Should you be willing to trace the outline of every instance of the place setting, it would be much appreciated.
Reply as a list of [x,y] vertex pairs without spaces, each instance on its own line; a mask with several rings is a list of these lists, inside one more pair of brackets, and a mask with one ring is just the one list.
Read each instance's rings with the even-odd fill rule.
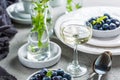
[[[65,5],[66,10],[63,15],[59,17],[56,21],[57,22],[53,22],[53,16],[55,15],[52,15],[50,10],[51,6],[49,5],[53,5],[53,7],[59,6],[65,1],[61,0],[60,0],[61,4],[60,2],[56,0],[52,0],[49,4],[49,0],[40,0],[42,1],[34,0],[36,1],[30,0],[21,0],[7,7],[6,10],[10,18],[15,22],[26,25],[27,24],[31,24],[32,28],[29,31],[28,36],[24,39],[27,39],[25,43],[18,47],[17,54],[16,54],[20,64],[25,70],[32,70],[39,69],[38,71],[34,72],[33,71],[31,75],[27,75],[25,80],[72,80],[81,79],[81,77],[83,77],[87,74],[86,80],[102,80],[103,77],[111,70],[112,64],[112,57],[116,55],[120,55],[120,40],[119,42],[120,36],[120,15],[119,17],[120,8],[116,7],[103,6],[89,7],[82,7],[82,5],[81,1],[67,0],[66,3],[66,7]],[[89,68],[88,66],[89,64],[84,64],[84,62],[81,62],[79,58],[79,54],[83,52],[84,54],[95,55],[96,57],[90,64],[92,64]],[[63,52],[62,48],[57,41],[51,41],[52,36],[54,36],[62,45],[66,45],[69,49],[73,50],[73,52],[69,52],[73,55],[71,57],[68,52],[64,59],[67,63],[60,64],[65,52]],[[11,36],[13,37],[17,32],[16,30],[12,30],[11,32],[4,32],[5,30],[11,28],[8,26],[6,27],[0,27],[1,33],[3,29],[2,37],[4,35]],[[0,70],[8,74],[8,76],[1,74],[0,79],[5,80],[10,75],[13,79],[17,80],[17,76],[15,76],[15,77],[11,75],[5,70],[0,67]],[[3,45],[7,45],[7,50],[9,45],[9,40],[5,37],[6,41]],[[65,65],[64,68],[58,65]],[[58,68],[53,67],[57,64]],[[97,79],[93,78],[97,75]],[[93,69],[90,72],[89,69]],[[4,40],[0,40],[1,42],[5,40],[3,39]],[[58,3],[55,5],[56,1]],[[18,39],[18,44],[20,43]],[[68,60],[69,56],[71,58]],[[23,35],[21,34],[21,36],[25,36]],[[2,44],[3,43],[0,43],[1,46]],[[13,36],[12,34],[13,31]],[[22,68],[21,71],[22,73]]]
[[[105,34],[109,34],[109,31],[117,32],[119,30],[119,26],[120,24],[119,20],[120,20],[116,15],[115,18],[113,14],[106,11],[106,13],[105,14],[104,10],[94,14],[91,13],[90,15],[86,14],[84,14],[84,10],[86,10],[82,8],[82,11],[81,9],[71,12],[70,14],[69,10],[70,12],[69,8],[67,13],[66,11],[66,14],[60,17],[55,24],[54,31],[55,29],[55,33],[59,40],[66,45],[73,48],[74,53],[73,54],[73,61],[68,64],[66,68],[66,70],[61,69],[55,70],[57,69],[53,70],[44,69],[34,73],[28,77],[28,79],[26,80],[36,80],[40,79],[45,80],[52,80],[50,79],[57,80],[74,80],[74,78],[78,78],[85,75],[88,71],[87,66],[83,64],[79,63],[78,58],[78,54],[77,50],[82,51],[88,53],[92,53],[92,54],[96,53],[100,55],[93,63],[93,72],[88,78],[88,80],[89,80],[94,77],[95,74],[99,75],[98,76],[98,80],[101,80],[102,75],[106,74],[110,69],[112,64],[112,55],[116,55],[111,49],[115,50],[111,47],[114,47],[119,46],[119,42],[114,44],[110,43],[113,40],[117,40],[118,32],[116,35],[115,32],[112,36],[112,34],[106,38],[104,31],[110,30]],[[47,27],[45,26],[49,24],[41,24],[44,26],[39,25],[36,20],[38,20],[41,18],[35,17],[40,15],[36,13],[39,8],[43,6],[36,4],[35,5],[34,3],[32,11],[33,11],[32,15],[32,21],[34,20],[33,24],[32,22],[33,27],[31,30],[30,34],[29,32],[28,42],[19,48],[18,52],[18,56],[21,63],[25,66],[31,68],[43,68],[51,66],[57,63],[60,59],[62,50],[61,49],[56,43],[49,41],[49,34],[47,31]],[[45,29],[45,31],[44,33],[41,29],[41,32],[39,32],[37,26],[41,27]],[[108,26],[105,26],[103,27],[104,24],[107,24],[107,20],[112,20],[113,18],[113,22],[109,22]],[[94,31],[95,30],[99,32],[99,27],[101,27],[100,31],[103,31],[103,34],[100,34]],[[111,27],[111,23],[115,23],[112,26],[113,28],[109,27],[110,25]],[[108,45],[105,41],[109,40],[108,43],[109,43]],[[44,14],[48,13],[47,9]],[[40,22],[45,21],[41,19]],[[104,45],[101,44],[103,40],[104,44],[103,42]],[[93,17],[95,17],[96,18],[92,20]],[[72,15],[72,18],[69,17]],[[99,38],[103,38],[104,39],[99,39]],[[36,11],[34,14],[34,10]],[[38,36],[39,38],[35,37]],[[113,45],[110,47],[108,46]],[[104,61],[101,60],[105,59],[104,60]],[[47,23],[49,22],[44,22]],[[93,48],[95,49],[90,49]]]

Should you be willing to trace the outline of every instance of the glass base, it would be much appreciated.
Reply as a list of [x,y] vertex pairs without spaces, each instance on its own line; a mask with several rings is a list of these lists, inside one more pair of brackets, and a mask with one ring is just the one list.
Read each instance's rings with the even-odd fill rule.
[[77,65],[77,66],[71,63],[72,64],[69,64],[67,68],[67,72],[73,76],[71,77],[79,77],[83,75],[87,72],[87,67],[85,65],[81,64],[82,65]]
[[27,54],[27,59],[31,60],[32,61],[44,61],[49,59],[50,55],[49,54],[51,53],[38,54],[31,54],[29,51]]

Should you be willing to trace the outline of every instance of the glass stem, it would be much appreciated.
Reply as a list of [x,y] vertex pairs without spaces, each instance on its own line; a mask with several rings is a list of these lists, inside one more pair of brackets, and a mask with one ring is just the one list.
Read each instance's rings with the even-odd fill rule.
[[73,56],[73,60],[72,64],[75,66],[78,66],[79,64],[78,59],[78,55],[77,46],[79,45],[75,44]]

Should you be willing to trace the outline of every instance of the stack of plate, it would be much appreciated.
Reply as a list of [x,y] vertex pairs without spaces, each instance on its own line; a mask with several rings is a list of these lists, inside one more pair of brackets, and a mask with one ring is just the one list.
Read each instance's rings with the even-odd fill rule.
[[23,3],[21,2],[17,2],[19,3],[15,3],[9,6],[9,8],[8,6],[6,10],[11,19],[15,22],[23,24],[31,24],[31,18],[30,14],[25,14],[25,12],[21,13],[20,13],[16,11],[17,9],[20,10],[24,10],[23,7]]
[[[81,24],[81,22],[84,23],[89,19],[92,17],[97,17],[95,16],[103,15],[105,13],[109,13],[107,14],[113,15],[119,17],[120,17],[119,12],[120,14],[120,8],[118,7],[106,7],[101,6],[97,7],[86,7],[70,13],[71,14],[66,14],[60,17],[57,21],[55,25],[55,32],[58,38],[59,39],[64,43],[62,40],[62,39],[59,33],[60,29],[60,25],[67,20],[72,19],[72,20],[77,19]],[[110,51],[114,54],[112,55],[120,55],[120,35],[117,36],[109,38],[96,38],[92,37],[91,40],[89,40],[86,44],[78,45],[78,50],[86,53],[95,54],[99,54],[105,51]],[[67,44],[65,45],[69,45],[68,46],[73,48],[75,46]]]

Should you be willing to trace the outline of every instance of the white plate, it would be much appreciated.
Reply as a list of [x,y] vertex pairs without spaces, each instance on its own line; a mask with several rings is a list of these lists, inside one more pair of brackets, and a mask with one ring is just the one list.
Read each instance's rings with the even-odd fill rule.
[[[80,23],[82,22],[83,23],[89,19],[89,18],[97,16],[102,15],[105,13],[109,13],[111,16],[111,14],[116,16],[120,16],[119,14],[120,12],[120,8],[116,7],[85,7],[87,8],[83,8],[79,10],[72,12],[72,13],[61,16],[56,22],[55,27],[55,32],[58,38],[63,42],[59,34],[60,27],[61,23],[62,23],[67,20],[71,19],[75,20],[73,19],[77,19],[81,22]],[[113,55],[120,55],[120,36],[118,36],[116,37],[104,39],[96,38],[92,38],[87,44],[81,45],[78,46],[78,50],[84,52],[94,54],[98,54],[103,52],[104,51],[108,50],[114,53]],[[67,45],[73,48],[73,46],[71,45],[65,44]]]
[[48,60],[42,61],[31,61],[26,58],[27,56],[27,48],[28,44],[27,43],[20,47],[18,51],[18,57],[20,62],[25,66],[31,68],[40,68],[49,67],[55,64],[60,60],[61,54],[61,50],[60,46],[53,42],[50,42],[50,47],[51,45],[50,49],[51,47],[51,56]]
[[[11,19],[15,22],[23,24],[31,24],[31,19],[29,18],[23,18],[19,16],[20,15],[15,12],[15,7],[16,5],[21,6],[22,6],[20,2],[19,3],[15,3],[9,6],[9,8],[8,6],[6,10]],[[25,15],[27,14],[22,14]]]

